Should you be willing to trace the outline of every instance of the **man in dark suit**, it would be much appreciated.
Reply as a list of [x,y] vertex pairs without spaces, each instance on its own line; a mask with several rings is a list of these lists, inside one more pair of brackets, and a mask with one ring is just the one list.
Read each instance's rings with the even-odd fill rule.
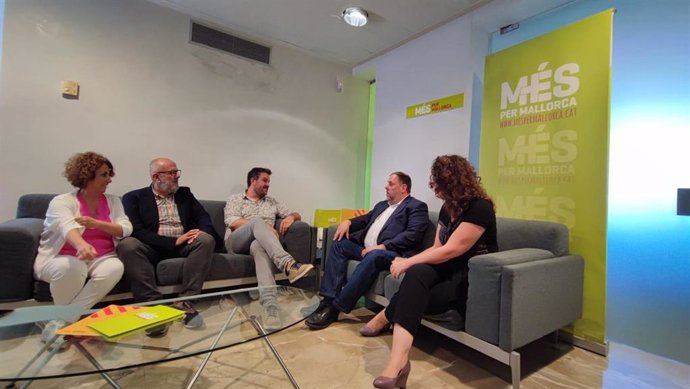
[[[335,233],[333,242],[327,256],[324,275],[319,292],[323,298],[317,310],[307,318],[306,323],[310,329],[324,329],[336,320],[340,312],[347,313],[353,309],[358,299],[369,289],[381,270],[388,270],[394,258],[398,256],[409,256],[421,250],[420,245],[429,222],[427,205],[411,196],[411,179],[406,173],[395,172],[390,175],[385,189],[387,200],[379,202],[369,213],[341,222]],[[345,280],[348,260],[357,260],[361,261],[346,284]]]
[[[124,265],[126,277],[129,281],[135,301],[153,301],[163,297],[157,288],[155,270],[156,264],[166,258],[186,257],[183,268],[181,296],[192,296],[200,293],[205,279],[211,267],[214,249],[222,249],[223,245],[222,239],[215,230],[209,215],[187,187],[180,187],[178,183],[181,173],[175,162],[167,158],[156,158],[150,164],[151,185],[125,194],[122,200],[125,211],[133,226],[132,236],[122,240],[117,247],[118,254]],[[187,328],[200,327],[204,323],[190,299],[186,300],[177,305],[186,312],[184,323]],[[157,331],[165,333],[165,327],[157,328]]]

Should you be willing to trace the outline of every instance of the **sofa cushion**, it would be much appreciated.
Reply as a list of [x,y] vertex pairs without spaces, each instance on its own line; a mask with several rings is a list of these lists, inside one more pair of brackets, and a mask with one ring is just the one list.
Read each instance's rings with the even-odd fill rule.
[[[372,285],[369,290],[369,292],[379,295],[384,295],[384,280],[389,273],[388,271],[380,271],[377,278]],[[355,269],[360,263],[360,261],[354,260],[349,260],[347,263],[347,268],[346,279],[349,279]]]
[[465,319],[458,311],[454,309],[450,309],[445,312],[437,314],[426,314],[423,318],[441,326],[452,331],[459,331],[464,330],[465,326]]
[[501,270],[502,266],[526,262],[536,260],[554,257],[554,254],[550,251],[537,248],[518,248],[520,249],[515,249],[479,255],[472,257],[468,264],[470,269],[476,268],[480,268],[484,270],[488,269],[490,272],[494,273]]
[[503,251],[524,248],[534,248],[548,250],[556,256],[562,256],[569,254],[569,233],[566,226],[558,223],[542,221],[526,220],[507,218],[497,218],[497,231],[498,251]]
[[0,262],[0,302],[20,301],[32,298],[33,264],[37,251],[40,236],[43,226],[43,220],[36,218],[24,218],[10,220],[0,224],[2,232],[0,236],[0,258],[7,259]]
[[225,236],[224,209],[226,202],[222,201],[212,200],[199,200],[199,201],[210,216],[214,227],[216,231],[221,238]]
[[16,216],[16,218],[35,218],[44,219],[50,202],[57,194],[27,194],[21,196],[18,201]]
[[427,248],[434,244],[437,227],[439,212],[429,212],[429,222],[426,229],[421,245],[420,252]]
[[[255,271],[254,262],[251,256],[239,254],[214,253],[214,256],[210,273],[206,280],[217,280],[233,278],[250,277],[255,277]],[[179,285],[182,281],[182,274],[183,268],[186,258],[179,257],[162,260],[158,263],[156,269],[157,279],[157,283],[162,286],[171,285]]]

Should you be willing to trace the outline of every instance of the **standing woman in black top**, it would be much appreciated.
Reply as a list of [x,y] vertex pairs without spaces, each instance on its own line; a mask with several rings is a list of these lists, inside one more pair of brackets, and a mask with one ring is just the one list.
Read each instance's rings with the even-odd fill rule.
[[[466,158],[456,155],[444,155],[436,158],[432,164],[429,186],[443,202],[434,244],[423,252],[409,258],[396,258],[389,269],[394,278],[405,276],[398,291],[391,300],[387,308],[378,314],[359,331],[364,336],[376,336],[393,324],[393,340],[389,360],[381,375],[373,383],[376,388],[404,388],[410,371],[409,352],[423,316],[429,307],[432,286],[449,279],[466,280],[468,259],[475,255],[497,251],[496,230],[496,220],[493,202],[482,187],[476,172]],[[467,292],[467,283],[460,280],[454,301],[450,302],[464,315]]]

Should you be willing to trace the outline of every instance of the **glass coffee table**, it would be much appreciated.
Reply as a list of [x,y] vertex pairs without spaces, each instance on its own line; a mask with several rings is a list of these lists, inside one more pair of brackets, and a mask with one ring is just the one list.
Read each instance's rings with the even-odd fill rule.
[[319,299],[314,293],[300,289],[277,285],[274,290],[262,289],[277,294],[279,323],[274,322],[267,330],[263,307],[258,301],[259,288],[249,288],[205,294],[186,298],[176,298],[135,305],[148,305],[169,304],[192,299],[204,320],[204,325],[196,329],[186,329],[180,320],[170,323],[168,331],[164,336],[157,338],[148,337],[143,330],[111,342],[99,337],[65,336],[66,348],[50,347],[56,338],[45,343],[40,340],[41,330],[49,320],[60,319],[71,322],[95,311],[83,312],[68,306],[44,306],[20,308],[0,318],[0,381],[25,387],[35,380],[93,374],[100,374],[113,388],[121,387],[107,373],[119,370],[133,368],[206,354],[196,372],[188,382],[188,389],[194,384],[214,351],[260,339],[266,343],[295,388],[299,387],[268,336],[301,322],[316,309]]

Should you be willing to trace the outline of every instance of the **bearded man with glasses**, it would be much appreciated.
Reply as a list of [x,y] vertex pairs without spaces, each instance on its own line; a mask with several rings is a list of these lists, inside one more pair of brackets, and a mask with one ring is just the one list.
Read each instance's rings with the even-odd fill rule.
[[[166,158],[157,158],[150,162],[151,185],[125,194],[122,200],[125,211],[134,228],[132,236],[121,241],[117,248],[118,255],[124,264],[126,277],[129,281],[134,300],[138,302],[160,300],[163,295],[157,290],[155,268],[158,262],[169,258],[184,257],[186,261],[183,267],[181,296],[191,296],[200,294],[205,279],[210,271],[214,250],[222,251],[224,244],[222,238],[216,233],[209,215],[187,187],[180,187],[178,181],[181,176],[181,172],[173,160]],[[203,319],[190,300],[185,300],[177,307],[187,312],[184,322],[186,328],[197,328],[203,325]],[[146,331],[149,336],[161,336],[167,331],[167,327],[163,326]]]

